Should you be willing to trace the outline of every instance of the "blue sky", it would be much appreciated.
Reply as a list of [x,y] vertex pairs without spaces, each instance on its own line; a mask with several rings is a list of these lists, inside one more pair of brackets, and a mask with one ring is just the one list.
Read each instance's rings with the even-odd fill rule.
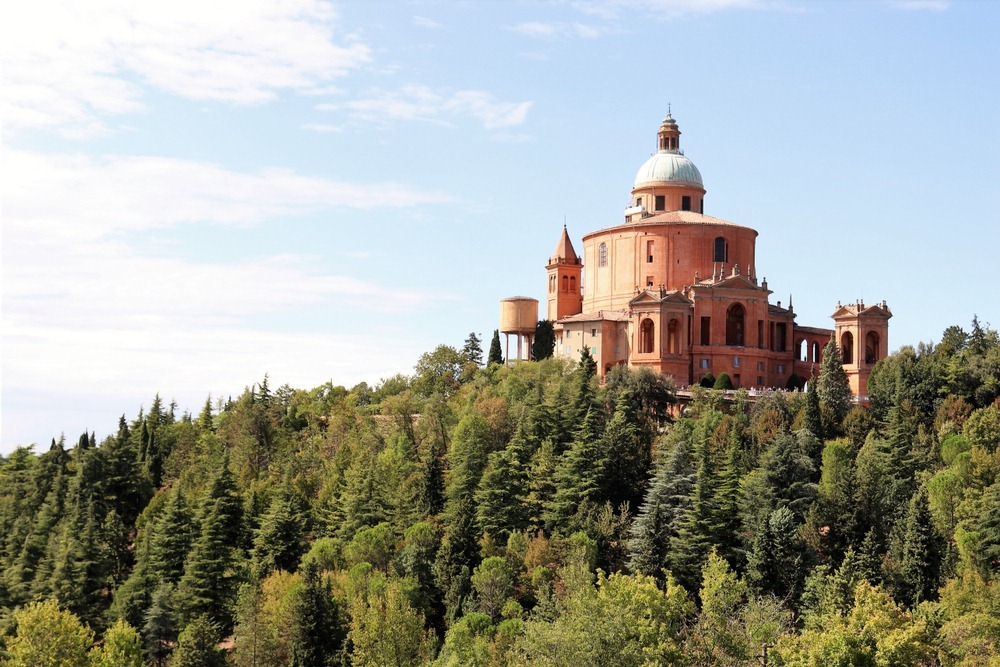
[[945,327],[979,318],[1000,325],[993,279],[1000,238],[1000,128],[1000,4],[941,0],[826,2],[767,0],[633,0],[545,2],[324,2],[317,0],[218,0],[211,3],[42,0],[5,9],[0,34],[3,55],[2,450],[88,430],[103,438],[157,394],[195,413],[208,395],[227,397],[269,374],[272,386],[314,387],[328,381],[348,386],[411,370],[418,356],[441,343],[460,345],[470,330],[489,338],[497,323],[501,297],[544,294],[544,266],[565,221],[578,248],[583,233],[620,222],[636,170],[655,148],[655,132],[670,103],[683,133],[681,146],[704,174],[707,213],[758,229],[757,267],[780,301],[793,294],[799,324],[828,327],[837,300],[889,301],[891,348],[937,339]]

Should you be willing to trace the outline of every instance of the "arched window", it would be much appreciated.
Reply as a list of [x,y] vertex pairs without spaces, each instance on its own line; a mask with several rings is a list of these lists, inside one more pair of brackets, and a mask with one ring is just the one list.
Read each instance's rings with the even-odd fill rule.
[[796,355],[795,356],[795,360],[800,361],[806,360],[806,356],[808,345],[805,339],[800,339],[795,346]]
[[732,346],[744,346],[744,330],[745,310],[741,304],[736,303],[729,307],[727,311],[726,330],[726,344]]
[[811,361],[814,363],[820,363],[820,355],[821,355],[819,343],[814,341],[811,347],[812,348]]
[[569,291],[569,277],[564,275],[562,278],[562,291],[567,292],[565,291]]
[[600,243],[598,250],[598,265],[602,267],[607,265],[607,243]]
[[570,276],[570,292],[572,293],[576,293],[577,291],[577,280],[575,276]]
[[669,354],[679,354],[679,322],[675,319],[671,319],[668,325],[668,334],[667,349]]
[[728,260],[727,245],[725,237],[716,237],[714,244],[713,262],[727,262]]
[[842,360],[844,364],[853,364],[853,349],[854,345],[852,332],[848,331],[845,331],[842,336],[841,343],[841,350]]
[[865,364],[874,364],[878,359],[879,346],[880,340],[878,334],[875,332],[867,332],[865,344]]
[[557,289],[556,285],[557,279],[556,281],[556,276],[552,275],[554,276],[550,276],[549,285],[549,292],[555,292]]
[[654,350],[654,323],[648,318],[642,321],[640,328],[640,353],[652,353]]

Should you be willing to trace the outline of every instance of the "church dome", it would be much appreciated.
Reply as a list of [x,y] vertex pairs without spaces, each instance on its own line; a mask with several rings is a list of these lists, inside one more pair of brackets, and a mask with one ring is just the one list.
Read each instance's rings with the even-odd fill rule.
[[692,161],[676,150],[660,150],[649,158],[638,170],[634,184],[634,188],[651,185],[666,183],[684,185],[690,185],[700,188],[704,188],[701,174]]

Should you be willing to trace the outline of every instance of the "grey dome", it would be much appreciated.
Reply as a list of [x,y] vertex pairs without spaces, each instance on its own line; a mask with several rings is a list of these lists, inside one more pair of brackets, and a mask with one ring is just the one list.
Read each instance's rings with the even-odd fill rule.
[[682,154],[676,151],[661,150],[649,158],[639,169],[635,179],[634,188],[661,183],[689,184],[700,188],[704,187],[701,175],[695,164]]

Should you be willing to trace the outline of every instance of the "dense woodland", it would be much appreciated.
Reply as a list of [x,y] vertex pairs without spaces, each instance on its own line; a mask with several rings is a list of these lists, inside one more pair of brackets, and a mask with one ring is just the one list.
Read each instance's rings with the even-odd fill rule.
[[754,398],[743,392],[699,391],[680,417],[670,417],[675,388],[663,375],[617,368],[599,385],[592,358],[569,363],[552,358],[508,367],[501,363],[497,336],[485,364],[478,337],[470,335],[462,349],[442,345],[421,357],[412,373],[349,389],[329,383],[313,389],[271,388],[267,377],[235,398],[207,400],[200,414],[181,414],[158,398],[100,443],[92,433],[42,449],[21,447],[0,461],[0,664],[85,666],[570,665],[1000,665],[1000,336],[974,319],[970,331],[950,326],[938,344],[906,347],[877,363],[869,383],[871,407],[853,406],[832,340],[806,392],[777,392]]

